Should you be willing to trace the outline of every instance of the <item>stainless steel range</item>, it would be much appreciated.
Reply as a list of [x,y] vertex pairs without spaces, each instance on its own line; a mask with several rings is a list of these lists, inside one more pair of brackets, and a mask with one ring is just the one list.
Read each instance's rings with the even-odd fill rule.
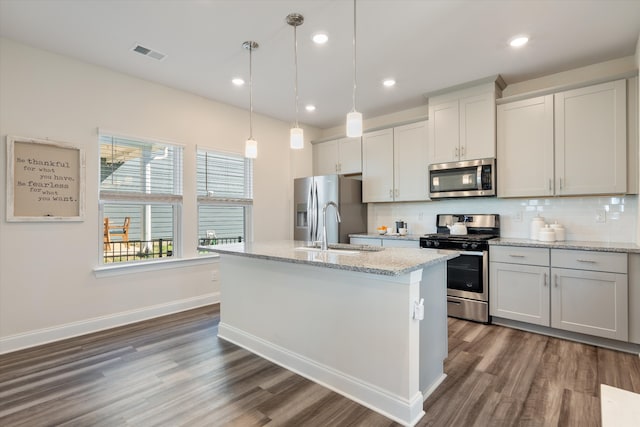
[[419,239],[421,248],[440,249],[450,249],[460,251],[460,256],[447,262],[447,304],[449,316],[486,323],[490,323],[489,312],[489,261],[488,240],[499,237],[500,233],[499,214],[493,214],[459,215],[437,215],[436,222],[436,234],[425,235]]

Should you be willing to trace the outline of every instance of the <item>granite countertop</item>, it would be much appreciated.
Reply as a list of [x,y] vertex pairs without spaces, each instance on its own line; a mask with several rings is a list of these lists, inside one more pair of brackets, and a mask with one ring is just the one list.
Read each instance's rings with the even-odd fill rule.
[[412,234],[408,234],[403,236],[396,234],[388,235],[390,234],[384,234],[382,235],[378,233],[358,233],[354,234],[349,234],[349,237],[366,238],[387,239],[400,240],[415,241],[419,241],[420,235]]
[[498,238],[489,240],[489,245],[511,246],[530,247],[548,248],[557,249],[564,249],[587,250],[605,252],[634,253],[640,253],[640,246],[634,243],[616,242],[575,241],[566,241],[546,242],[520,238]]
[[[227,254],[278,261],[318,266],[337,269],[390,276],[398,276],[434,264],[447,261],[458,256],[456,251],[423,250],[416,248],[370,248],[375,250],[365,250],[354,253],[341,253],[335,250],[329,251],[295,249],[308,246],[308,242],[298,241],[272,241],[268,242],[238,243],[208,246],[200,246],[199,249],[223,254]],[[361,245],[366,249],[366,245]]]

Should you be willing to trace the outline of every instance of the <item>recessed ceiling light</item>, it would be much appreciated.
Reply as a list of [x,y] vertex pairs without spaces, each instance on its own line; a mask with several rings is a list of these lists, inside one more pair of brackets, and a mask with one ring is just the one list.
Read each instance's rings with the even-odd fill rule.
[[313,105],[306,105],[305,108],[307,111],[311,112],[316,110],[316,107]]
[[528,42],[529,38],[526,36],[517,36],[510,41],[510,45],[513,47],[519,47],[523,46]]
[[244,81],[242,78],[233,78],[232,81],[233,84],[237,86],[241,86],[244,85],[245,82]]
[[386,87],[391,87],[395,85],[396,83],[397,82],[393,79],[390,78],[388,79],[383,80],[383,85]]
[[317,44],[325,44],[328,40],[328,36],[324,33],[317,33],[313,35],[312,40]]

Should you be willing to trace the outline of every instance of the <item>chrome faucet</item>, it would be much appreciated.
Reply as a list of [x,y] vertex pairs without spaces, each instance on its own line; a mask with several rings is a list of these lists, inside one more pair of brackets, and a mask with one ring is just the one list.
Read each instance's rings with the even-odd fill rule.
[[323,231],[321,245],[321,250],[325,251],[328,249],[327,236],[326,226],[327,222],[326,213],[327,209],[331,204],[335,208],[336,218],[338,223],[340,223],[341,219],[338,206],[335,202],[329,200],[323,207]]

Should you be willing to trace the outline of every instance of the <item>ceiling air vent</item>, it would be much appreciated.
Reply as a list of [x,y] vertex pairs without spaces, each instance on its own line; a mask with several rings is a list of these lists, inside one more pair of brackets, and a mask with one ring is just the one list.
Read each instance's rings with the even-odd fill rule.
[[146,56],[150,57],[157,60],[163,60],[166,56],[166,54],[147,48],[141,45],[137,44],[132,49],[133,51],[143,55]]

